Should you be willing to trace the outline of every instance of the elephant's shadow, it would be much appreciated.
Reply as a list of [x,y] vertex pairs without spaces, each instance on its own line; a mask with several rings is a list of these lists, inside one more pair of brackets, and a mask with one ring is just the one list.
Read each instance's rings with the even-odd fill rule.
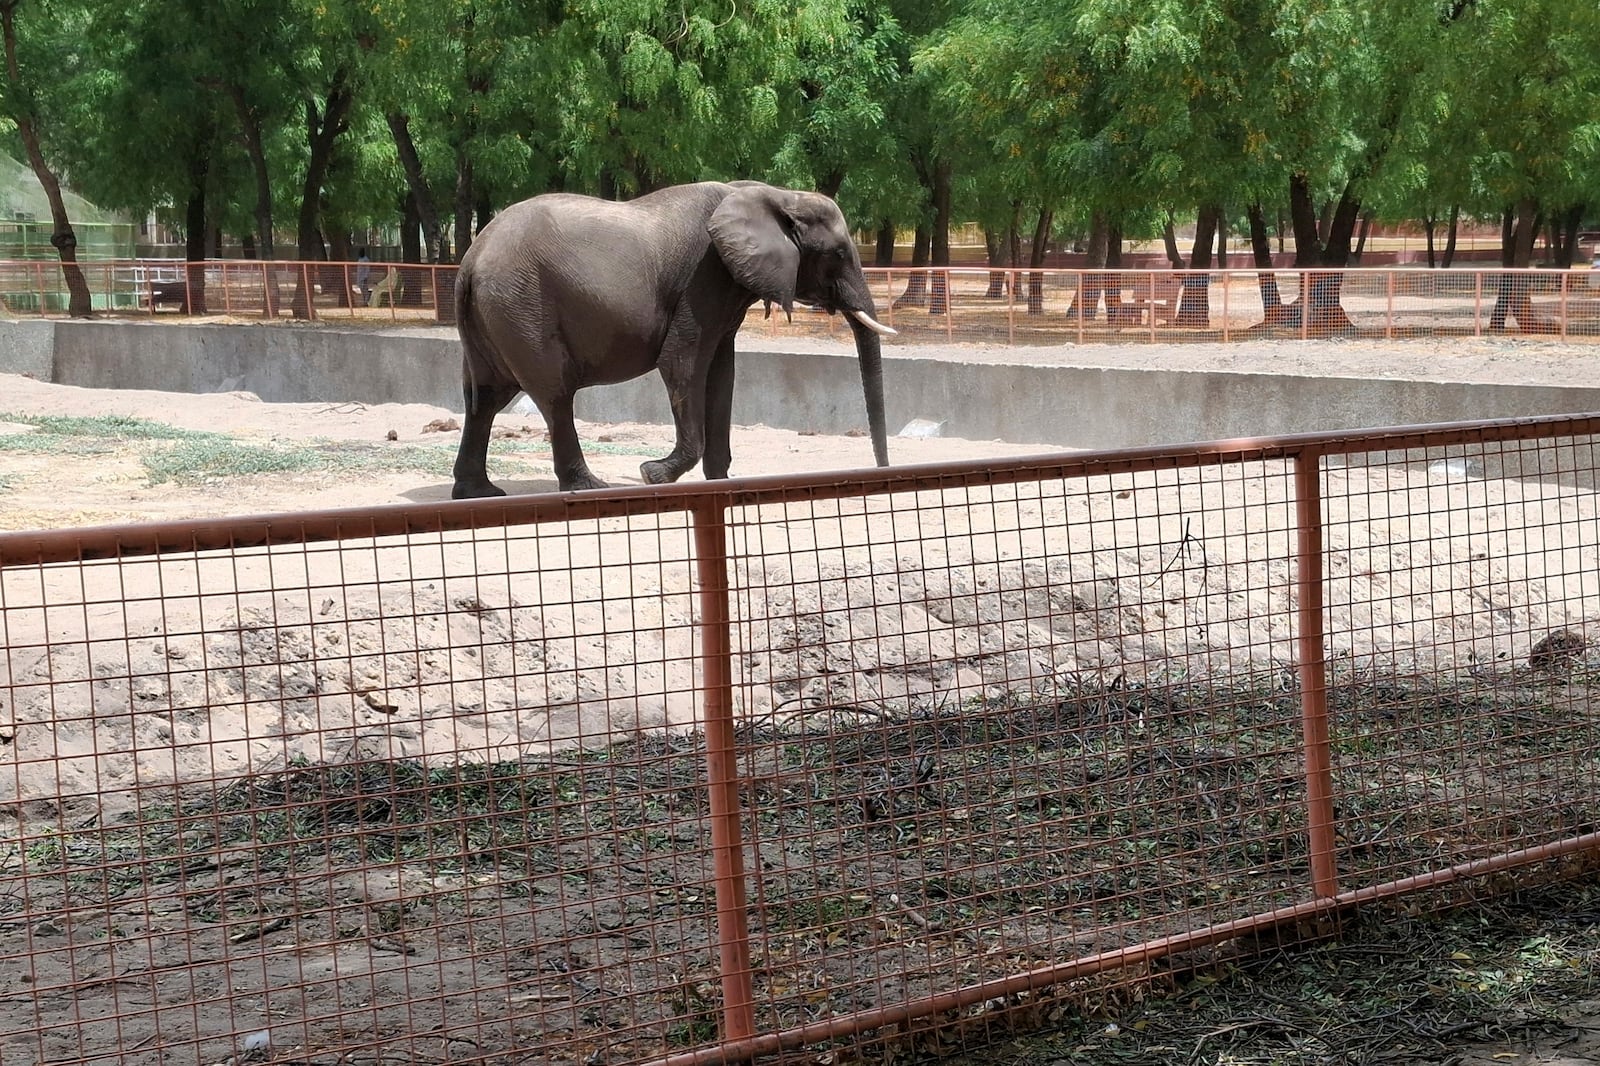
[[[496,483],[510,496],[559,492],[561,487],[554,477],[546,478],[519,480],[500,480]],[[448,482],[426,485],[404,491],[398,494],[404,499],[414,503],[427,504],[450,501],[454,482]]]

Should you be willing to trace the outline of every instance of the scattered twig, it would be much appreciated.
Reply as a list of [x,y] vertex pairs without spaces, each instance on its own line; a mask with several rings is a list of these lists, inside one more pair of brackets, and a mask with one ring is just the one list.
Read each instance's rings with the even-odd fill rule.
[[902,901],[898,894],[891,893],[889,897],[890,902],[896,907],[898,911],[908,918],[915,924],[925,931],[934,931],[934,925],[922,914]]
[[1260,1017],[1230,1024],[1211,1031],[1200,1036],[1190,1056],[1191,1061],[1197,1060],[1204,1046],[1209,1040],[1242,1030],[1264,1026],[1272,1026],[1285,1031],[1304,1031],[1299,1027],[1273,1017]]
[[1172,557],[1156,576],[1147,584],[1147,588],[1153,587],[1176,565],[1180,558],[1187,560],[1191,558],[1190,549],[1191,544],[1199,547],[1202,568],[1206,567],[1208,563],[1205,556],[1204,545],[1200,538],[1194,537],[1191,532],[1192,518],[1186,517],[1184,521],[1183,534]]
[[252,941],[288,927],[293,923],[290,916],[285,915],[237,933],[229,937],[229,944],[240,944]]

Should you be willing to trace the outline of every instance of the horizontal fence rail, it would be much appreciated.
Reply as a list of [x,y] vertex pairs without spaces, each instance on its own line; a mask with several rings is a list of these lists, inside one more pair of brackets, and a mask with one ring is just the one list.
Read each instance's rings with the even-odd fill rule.
[[1165,957],[1339,916],[1348,906],[1421,891],[1494,892],[1492,875],[1590,858],[1600,842],[1600,728],[1591,704],[1600,565],[1595,415],[1456,425],[361,510],[0,534],[0,967],[0,1064],[228,1059],[700,1064],[802,1049],[936,1051],[1116,999],[1159,978]]
[[[1369,268],[1333,270],[1125,270],[868,268],[866,272],[883,319],[913,340],[946,339],[1017,344],[1228,341],[1358,335],[1392,338],[1518,334],[1565,338],[1600,336],[1600,273],[1589,270]],[[442,264],[258,261],[106,260],[80,264],[97,314],[178,314],[382,322],[453,322],[455,266]],[[10,315],[65,314],[69,293],[58,262],[31,260],[0,262],[0,311]],[[837,318],[801,307],[790,321],[754,310],[746,328],[772,335],[844,331]]]

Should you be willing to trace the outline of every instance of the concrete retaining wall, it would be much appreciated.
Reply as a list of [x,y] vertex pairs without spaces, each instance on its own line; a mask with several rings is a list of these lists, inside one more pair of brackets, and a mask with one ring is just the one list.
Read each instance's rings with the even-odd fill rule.
[[[1457,420],[1600,410],[1600,388],[1269,374],[1246,372],[1085,367],[1002,361],[963,362],[961,349],[939,349],[936,357],[912,348],[888,348],[885,371],[891,431],[916,417],[944,421],[945,436],[1089,448],[1112,448],[1197,440]],[[127,321],[32,321],[0,322],[0,370],[77,386],[190,392],[249,391],[270,402],[306,401],[421,402],[460,411],[459,347],[452,330],[349,330],[334,327],[174,324]],[[835,352],[763,350],[758,343],[739,354],[735,403],[736,422],[840,434],[866,425],[856,360],[846,341]],[[638,381],[581,392],[577,414],[588,421],[671,421],[661,381],[653,374]]]

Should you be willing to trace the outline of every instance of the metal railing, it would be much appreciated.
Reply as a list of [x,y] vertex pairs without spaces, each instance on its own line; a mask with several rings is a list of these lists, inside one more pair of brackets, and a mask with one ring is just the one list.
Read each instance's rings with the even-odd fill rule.
[[[937,338],[1018,344],[1236,341],[1354,335],[1391,338],[1517,333],[1566,339],[1600,336],[1600,273],[1578,270],[1359,268],[1344,270],[1109,271],[868,268],[882,319],[917,341]],[[357,263],[135,260],[83,263],[97,312],[136,314],[204,314],[268,318],[292,317],[354,321],[433,322],[453,320],[453,265],[426,264]],[[0,311],[9,314],[64,314],[68,300],[58,263],[0,261]],[[844,329],[836,317],[800,309],[791,324],[778,315],[765,320],[758,309],[747,321],[748,331],[776,335]]]
[[1600,764],[1587,626],[1600,609],[1600,503],[1590,415],[464,502],[0,535],[0,691],[6,833],[0,852],[0,969],[15,976],[0,1000],[0,1062],[211,1061],[249,1052],[312,1059],[607,1061],[687,1066],[807,1047],[927,1046],[937,1029],[978,1037],[1003,1019],[1033,1021],[1147,981],[1155,960],[1423,889],[1495,890],[1483,876],[1594,852]]

